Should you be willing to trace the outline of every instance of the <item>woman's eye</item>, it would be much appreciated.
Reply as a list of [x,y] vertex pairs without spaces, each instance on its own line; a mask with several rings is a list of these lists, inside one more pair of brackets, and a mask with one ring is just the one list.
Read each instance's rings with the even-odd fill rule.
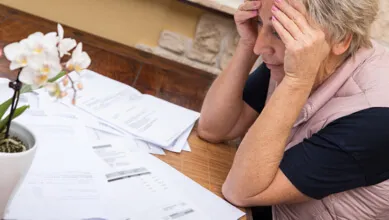
[[276,31],[273,31],[273,35],[277,37],[279,39],[281,39],[279,35]]
[[263,24],[261,20],[257,20],[257,22],[258,26],[262,26],[262,24]]

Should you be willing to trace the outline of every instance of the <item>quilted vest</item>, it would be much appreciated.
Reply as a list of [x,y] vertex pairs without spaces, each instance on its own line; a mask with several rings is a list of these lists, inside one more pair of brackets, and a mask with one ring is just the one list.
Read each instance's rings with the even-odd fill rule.
[[[364,48],[359,50],[354,57],[349,59],[315,91],[311,95],[304,106],[298,119],[294,125],[287,143],[286,150],[303,141],[304,138],[308,138],[323,128],[331,122],[344,116],[366,109],[373,107],[389,107],[389,52],[381,45],[373,40],[373,47],[368,49]],[[366,187],[362,187],[339,193],[330,195],[320,200],[312,200],[308,202],[298,204],[278,205],[273,206],[273,220],[347,220],[389,220],[389,179],[376,185]],[[275,90],[270,87],[269,91]],[[273,92],[269,92],[269,96]],[[356,154],[355,157],[360,156]]]

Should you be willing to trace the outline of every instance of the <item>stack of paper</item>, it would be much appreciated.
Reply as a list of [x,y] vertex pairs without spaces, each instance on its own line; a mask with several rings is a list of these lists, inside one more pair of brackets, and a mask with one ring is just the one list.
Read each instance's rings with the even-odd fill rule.
[[[77,93],[77,98],[76,105],[71,105],[70,98],[74,96],[70,93],[67,99],[62,100],[62,102],[54,102],[43,89],[38,91],[40,103],[40,109],[48,115],[61,115],[64,117],[75,117],[84,122],[89,129],[88,133],[95,139],[118,138],[129,139],[136,138],[138,144],[143,146],[144,149],[150,153],[159,154],[164,154],[164,150],[180,153],[182,150],[187,151],[191,151],[187,140],[199,115],[199,113],[165,101],[161,99],[148,95],[142,94],[134,88],[89,70],[85,70],[81,75],[81,79],[85,88]],[[71,76],[77,81],[80,76],[72,72]]]
[[235,220],[245,215],[241,211],[196,183],[165,163],[147,153],[141,152],[136,152],[138,147],[134,139],[125,143],[119,139],[100,141],[91,141],[87,139],[85,126],[78,120],[74,118],[65,118],[61,116],[25,115],[17,120],[32,129],[40,141],[35,159],[25,179],[9,205],[5,219],[52,220],[79,220],[84,219],[115,220],[183,220],[214,219]]

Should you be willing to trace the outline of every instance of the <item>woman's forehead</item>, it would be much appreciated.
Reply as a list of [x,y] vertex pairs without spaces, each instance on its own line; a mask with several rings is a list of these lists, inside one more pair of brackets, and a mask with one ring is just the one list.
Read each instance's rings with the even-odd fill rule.
[[264,23],[269,21],[270,23],[272,15],[271,8],[274,4],[274,0],[261,0],[262,5],[260,9],[259,10],[259,15],[261,19]]

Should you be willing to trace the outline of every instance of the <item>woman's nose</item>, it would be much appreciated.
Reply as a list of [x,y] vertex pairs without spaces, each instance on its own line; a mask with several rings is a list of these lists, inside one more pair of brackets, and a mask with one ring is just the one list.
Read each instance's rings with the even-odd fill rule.
[[260,31],[259,30],[258,35],[254,48],[254,53],[257,55],[262,55],[267,54],[267,55],[275,53],[274,52],[274,50],[271,45],[271,40],[270,36],[262,31]]

